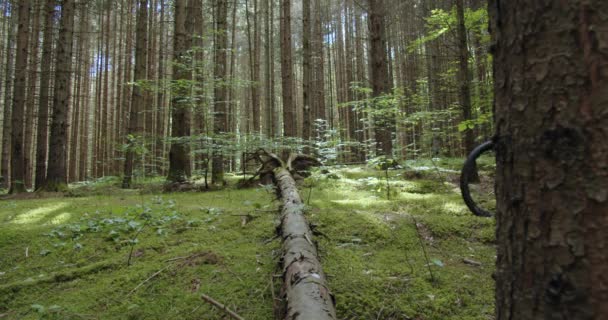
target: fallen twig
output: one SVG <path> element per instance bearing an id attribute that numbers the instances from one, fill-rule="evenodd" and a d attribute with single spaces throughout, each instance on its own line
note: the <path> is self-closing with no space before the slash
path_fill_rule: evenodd
<path id="1" fill-rule="evenodd" d="M 477 261 L 472 260 L 464 258 L 463 258 L 462 262 L 468 265 L 480 267 L 478 266 L 482 266 L 482 263 Z"/>
<path id="2" fill-rule="evenodd" d="M 207 295 L 203 294 L 201 297 L 203 300 L 211 304 L 221 310 L 234 319 L 239 320 L 243 320 L 245 319 L 233 311 L 229 309 L 224 305 L 217 301 Z"/>
<path id="3" fill-rule="evenodd" d="M 172 264 L 168 264 L 168 265 L 159 270 L 143 281 L 139 284 L 127 294 L 127 298 L 129 296 L 137 290 L 146 283 L 157 276 L 165 270 L 169 268 L 171 265 Z"/>

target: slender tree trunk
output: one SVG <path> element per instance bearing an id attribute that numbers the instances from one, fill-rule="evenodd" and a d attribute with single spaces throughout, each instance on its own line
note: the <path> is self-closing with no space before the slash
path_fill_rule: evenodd
<path id="1" fill-rule="evenodd" d="M 384 4 L 384 0 L 368 0 L 369 8 L 369 21 L 370 53 L 371 75 L 372 88 L 374 97 L 381 97 L 382 95 L 389 94 L 391 90 L 389 80 L 387 76 L 389 70 L 388 66 L 386 48 L 384 19 L 385 21 Z M 379 155 L 392 156 L 392 136 L 393 120 L 386 116 L 380 116 L 378 115 L 374 117 L 374 127 L 376 143 L 376 150 Z"/>
<path id="2" fill-rule="evenodd" d="M 155 156 L 154 159 L 158 172 L 162 175 L 165 171 L 165 167 L 160 159 L 163 159 L 165 140 L 165 116 L 166 112 L 165 93 L 164 81 L 166 76 L 165 73 L 165 49 L 164 47 L 167 43 L 165 36 L 165 4 L 164 0 L 159 0 L 160 17 L 159 24 L 159 30 L 158 63 L 157 86 L 158 90 L 157 97 L 156 124 L 156 143 L 153 151 Z"/>
<path id="3" fill-rule="evenodd" d="M 465 26 L 464 13 L 464 0 L 456 0 L 458 32 L 459 56 L 460 68 L 458 76 L 459 82 L 459 95 L 463 118 L 464 121 L 468 121 L 472 120 L 471 101 L 469 66 L 468 62 L 469 58 L 469 54 L 467 38 L 467 31 Z M 464 142 L 466 154 L 472 152 L 475 147 L 474 134 L 473 129 L 464 130 Z M 479 179 L 476 166 L 470 173 L 469 181 L 478 183 Z"/>
<path id="4" fill-rule="evenodd" d="M 26 81 L 28 53 L 29 32 L 29 25 L 31 9 L 31 5 L 30 1 L 23 1 L 18 4 L 18 21 L 16 58 L 11 121 L 12 125 L 11 140 L 11 180 L 9 193 L 19 193 L 26 192 L 25 183 L 25 176 L 24 133 L 23 129 L 25 105 Z"/>
<path id="5" fill-rule="evenodd" d="M 41 60 L 46 62 L 41 65 L 40 88 L 40 94 L 38 106 L 38 121 L 36 137 L 36 161 L 35 186 L 36 189 L 45 184 L 46 178 L 48 143 L 49 110 L 51 82 L 51 67 L 53 59 L 53 54 L 52 50 L 53 44 L 53 19 L 55 12 L 55 0 L 46 0 L 45 4 L 44 29 L 43 35 L 42 54 Z"/>
<path id="6" fill-rule="evenodd" d="M 25 120 L 24 139 L 25 182 L 26 187 L 30 189 L 33 185 L 34 163 L 33 151 L 34 139 L 34 129 L 36 112 L 35 111 L 39 61 L 38 53 L 39 49 L 40 17 L 42 5 L 42 1 L 31 1 L 34 2 L 33 14 L 31 24 L 31 38 L 29 42 L 30 49 L 29 52 L 30 59 L 29 66 L 29 75 L 27 81 L 27 92 Z"/>
<path id="7" fill-rule="evenodd" d="M 292 46 L 291 21 L 291 0 L 281 0 L 281 58 L 282 97 L 283 105 L 283 129 L 285 137 L 296 137 L 297 135 L 296 108 L 293 94 L 294 90 L 294 78 L 293 69 Z"/>
<path id="8" fill-rule="evenodd" d="M 312 119 L 312 101 L 313 95 L 312 68 L 312 57 L 311 32 L 312 34 L 311 25 L 311 4 L 310 0 L 302 0 L 303 12 L 303 80 L 303 133 L 302 138 L 307 142 L 304 142 L 308 145 L 311 138 Z M 305 153 L 309 153 L 307 150 Z"/>
<path id="9" fill-rule="evenodd" d="M 59 39 L 56 53 L 57 61 L 55 73 L 55 83 L 53 103 L 53 112 L 50 131 L 49 156 L 46 183 L 41 187 L 47 191 L 61 191 L 67 189 L 67 148 L 69 124 L 68 122 L 72 72 L 72 51 L 73 33 L 75 10 L 75 0 L 64 0 L 61 7 L 62 13 L 60 22 Z"/>
<path id="10" fill-rule="evenodd" d="M 228 4 L 228 0 L 216 0 L 216 7 L 215 50 L 214 77 L 217 81 L 214 85 L 214 133 L 217 137 L 214 144 L 212 167 L 212 180 L 214 184 L 219 185 L 224 184 L 224 157 L 220 148 L 222 137 L 218 136 L 227 132 L 227 106 L 229 102 L 226 101 L 228 88 L 225 82 L 227 73 L 226 74 L 227 56 L 227 40 L 228 28 L 227 24 Z"/>
<path id="11" fill-rule="evenodd" d="M 12 95 L 11 87 L 14 83 L 13 79 L 14 67 L 14 59 L 13 48 L 15 40 L 14 31 L 14 25 L 13 21 L 9 21 L 8 33 L 6 43 L 6 47 L 5 51 L 7 56 L 5 68 L 5 83 L 3 119 L 2 153 L 1 173 L 3 180 L 3 188 L 10 188 L 11 174 L 10 168 L 11 162 L 11 151 L 12 147 L 11 143 L 12 139 Z M 13 13 L 11 16 L 11 20 L 18 21 L 14 18 L 18 17 Z"/>
<path id="12" fill-rule="evenodd" d="M 315 84 L 316 91 L 314 100 L 315 106 L 314 108 L 315 112 L 315 119 L 327 119 L 325 107 L 325 90 L 324 47 L 323 19 L 322 18 L 321 0 L 314 0 L 315 10 L 314 33 L 314 41 L 315 49 L 313 53 Z"/>
<path id="13" fill-rule="evenodd" d="M 139 123 L 141 122 L 139 118 L 144 100 L 144 95 L 142 87 L 137 85 L 132 88 L 131 109 L 129 113 L 128 127 L 126 140 L 127 146 L 124 168 L 124 174 L 122 188 L 131 188 L 135 157 L 135 150 L 140 142 L 142 132 Z M 139 4 L 137 8 L 136 36 L 135 65 L 134 77 L 135 81 L 143 80 L 146 78 L 147 54 L 147 43 L 148 39 L 147 30 L 147 24 L 148 0 L 139 0 Z"/>
<path id="14" fill-rule="evenodd" d="M 189 152 L 189 141 L 185 141 L 190 137 L 191 119 L 191 103 L 187 100 L 191 93 L 191 89 L 192 71 L 188 62 L 188 51 L 190 50 L 192 42 L 192 34 L 188 34 L 188 29 L 186 25 L 191 23 L 190 19 L 192 12 L 192 0 L 188 0 L 188 5 L 186 0 L 179 0 L 175 2 L 175 19 L 174 60 L 176 64 L 174 67 L 173 79 L 175 83 L 185 82 L 176 86 L 173 93 L 172 106 L 172 122 L 171 135 L 173 139 L 171 145 L 169 156 L 169 167 L 168 182 L 183 183 L 187 181 L 190 163 Z"/>
<path id="15" fill-rule="evenodd" d="M 607 127 L 608 53 L 605 40 L 608 27 L 608 2 L 601 0 L 576 0 L 547 3 L 491 0 L 489 8 L 494 41 L 495 99 L 495 114 L 497 162 L 496 186 L 497 196 L 497 230 L 496 319 L 534 320 L 539 319 L 605 319 L 608 314 L 608 279 L 606 275 L 608 253 L 606 249 L 608 224 L 608 163 Z"/>

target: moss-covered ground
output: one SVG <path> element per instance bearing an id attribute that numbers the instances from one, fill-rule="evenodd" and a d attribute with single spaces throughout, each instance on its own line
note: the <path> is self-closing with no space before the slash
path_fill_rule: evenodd
<path id="1" fill-rule="evenodd" d="M 108 178 L 95 183 L 76 185 L 63 197 L 0 200 L 0 319 L 224 319 L 223 313 L 200 299 L 201 294 L 206 294 L 225 304 L 247 319 L 273 319 L 273 303 L 278 298 L 280 275 L 277 264 L 281 244 L 274 238 L 278 204 L 272 191 L 263 187 L 241 190 L 230 188 L 220 191 L 162 194 L 160 184 L 162 179 L 147 181 L 140 191 L 118 189 L 119 179 Z M 322 262 L 337 303 L 339 319 L 493 319 L 494 219 L 473 217 L 466 209 L 459 195 L 456 170 L 462 161 L 447 159 L 435 162 L 427 161 L 408 162 L 403 169 L 389 171 L 391 191 L 387 194 L 384 172 L 364 167 L 332 167 L 329 174 L 316 173 L 302 183 L 301 195 L 308 202 L 307 215 L 315 227 Z M 488 193 L 493 165 L 482 160 L 481 203 L 492 210 L 492 194 Z"/>

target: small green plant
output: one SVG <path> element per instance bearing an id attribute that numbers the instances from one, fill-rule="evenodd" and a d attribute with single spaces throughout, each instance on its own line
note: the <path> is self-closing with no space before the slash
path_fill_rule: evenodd
<path id="1" fill-rule="evenodd" d="M 396 169 L 401 168 L 399 164 L 395 159 L 389 158 L 385 156 L 378 156 L 380 157 L 373 158 L 368 161 L 368 164 L 379 170 L 381 170 L 385 172 L 386 188 L 387 200 L 390 200 L 391 191 L 390 186 L 390 182 L 389 169 Z"/>

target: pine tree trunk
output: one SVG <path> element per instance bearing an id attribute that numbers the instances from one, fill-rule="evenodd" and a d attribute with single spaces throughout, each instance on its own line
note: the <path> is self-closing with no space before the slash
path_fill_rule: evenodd
<path id="1" fill-rule="evenodd" d="M 460 69 L 458 74 L 459 82 L 459 95 L 464 121 L 472 120 L 472 109 L 471 102 L 469 66 L 468 62 L 469 58 L 469 54 L 467 38 L 467 31 L 465 26 L 464 13 L 464 0 L 456 0 L 458 32 L 459 54 Z M 474 132 L 471 128 L 464 132 L 464 143 L 466 154 L 471 153 L 475 147 Z M 469 180 L 471 182 L 479 182 L 479 177 L 477 171 L 476 164 L 475 167 L 470 171 Z"/>
<path id="2" fill-rule="evenodd" d="M 311 4 L 310 0 L 302 0 L 303 12 L 303 64 L 302 68 L 303 76 L 303 130 L 302 138 L 304 139 L 306 145 L 310 145 L 312 122 L 312 99 L 313 95 L 312 80 L 312 48 L 311 43 L 312 39 L 311 34 Z M 307 150 L 305 153 L 309 153 Z"/>
<path id="3" fill-rule="evenodd" d="M 53 112 L 51 120 L 49 147 L 49 156 L 46 181 L 42 188 L 47 191 L 62 191 L 67 189 L 67 148 L 69 124 L 69 106 L 71 90 L 72 66 L 72 53 L 73 33 L 75 10 L 75 0 L 64 0 L 61 7 L 62 13 L 60 23 L 59 38 L 57 46 L 54 95 L 53 102 Z"/>
<path id="4" fill-rule="evenodd" d="M 30 59 L 29 66 L 29 72 L 27 88 L 26 110 L 24 136 L 24 149 L 25 171 L 25 184 L 28 189 L 33 187 L 34 163 L 33 151 L 34 143 L 34 129 L 36 113 L 36 97 L 38 76 L 39 58 L 39 49 L 40 18 L 42 1 L 34 1 L 33 15 L 31 21 L 31 38 L 28 43 L 30 47 L 29 52 Z"/>
<path id="5" fill-rule="evenodd" d="M 6 47 L 5 51 L 7 56 L 5 68 L 4 81 L 5 90 L 4 91 L 3 129 L 2 144 L 2 152 L 1 175 L 3 180 L 2 187 L 7 189 L 10 187 L 11 175 L 10 164 L 11 166 L 11 151 L 12 147 L 11 143 L 12 137 L 12 92 L 11 87 L 14 83 L 13 79 L 14 67 L 14 60 L 13 47 L 15 40 L 14 31 L 14 27 L 17 15 L 12 13 L 7 33 Z"/>
<path id="6" fill-rule="evenodd" d="M 497 163 L 496 177 L 497 217 L 496 320 L 575 319 L 605 319 L 608 314 L 608 280 L 605 269 L 608 264 L 607 238 L 608 222 L 608 156 L 607 132 L 608 52 L 606 32 L 608 28 L 608 4 L 605 0 L 541 2 L 491 0 L 489 8 L 494 41 L 495 94 L 495 112 Z"/>
<path id="7" fill-rule="evenodd" d="M 384 0 L 368 0 L 369 8 L 369 20 L 370 54 L 371 78 L 373 93 L 373 97 L 381 97 L 382 95 L 389 94 L 391 89 L 388 77 L 387 77 L 389 70 L 387 59 L 384 22 L 385 18 L 384 10 L 386 9 L 384 5 Z M 376 150 L 379 155 L 392 156 L 392 126 L 392 119 L 389 117 L 378 115 L 374 117 L 374 127 L 376 143 Z"/>
<path id="8" fill-rule="evenodd" d="M 173 139 L 171 145 L 169 156 L 169 165 L 168 182 L 179 183 L 183 183 L 187 181 L 190 163 L 189 152 L 189 141 L 185 141 L 190 134 L 191 124 L 191 104 L 188 102 L 191 90 L 192 71 L 188 63 L 188 51 L 190 50 L 192 41 L 192 35 L 188 33 L 186 23 L 191 23 L 188 18 L 191 13 L 191 0 L 179 0 L 175 2 L 175 19 L 174 60 L 177 64 L 174 66 L 173 79 L 175 83 L 183 82 L 174 89 L 172 100 L 172 122 L 171 135 Z"/>
<path id="9" fill-rule="evenodd" d="M 49 62 L 41 64 L 40 89 L 40 94 L 38 106 L 38 121 L 36 137 L 36 166 L 35 181 L 34 183 L 36 190 L 45 184 L 47 167 L 48 138 L 49 116 L 49 106 L 51 99 L 50 93 L 51 81 L 51 69 L 53 57 L 52 46 L 53 48 L 53 18 L 55 14 L 55 0 L 46 0 L 45 4 L 44 29 L 43 35 L 42 54 L 41 61 Z"/>
<path id="10" fill-rule="evenodd" d="M 281 0 L 281 48 L 281 67 L 282 89 L 283 113 L 283 129 L 285 137 L 297 137 L 296 116 L 296 111 L 293 94 L 294 84 L 292 49 L 291 18 L 291 0 Z"/>
<path id="11" fill-rule="evenodd" d="M 214 133 L 217 137 L 214 141 L 213 159 L 212 164 L 212 182 L 217 185 L 224 185 L 224 157 L 221 150 L 222 138 L 220 135 L 228 131 L 227 124 L 228 120 L 227 109 L 229 102 L 227 99 L 229 89 L 224 82 L 227 78 L 226 65 L 227 67 L 227 53 L 228 27 L 227 23 L 228 7 L 228 0 L 216 0 L 216 24 L 215 33 L 216 31 L 215 41 L 214 78 L 219 82 L 214 84 Z"/>
<path id="12" fill-rule="evenodd" d="M 15 64 L 15 72 L 12 107 L 11 122 L 11 180 L 9 193 L 19 193 L 26 192 L 25 183 L 25 175 L 24 134 L 23 127 L 24 121 L 27 66 L 28 57 L 29 27 L 31 8 L 31 1 L 23 1 L 18 4 L 18 17 L 17 44 Z"/>
<path id="13" fill-rule="evenodd" d="M 140 121 L 140 114 L 144 100 L 144 94 L 141 86 L 133 86 L 131 100 L 131 109 L 129 113 L 128 127 L 126 141 L 128 145 L 126 153 L 124 168 L 124 174 L 122 188 L 132 188 L 132 178 L 134 169 L 135 155 L 136 157 L 135 149 L 140 142 L 142 132 L 139 125 Z M 148 39 L 147 30 L 147 24 L 148 20 L 147 15 L 148 0 L 139 0 L 139 4 L 137 8 L 136 37 L 135 59 L 134 80 L 137 81 L 146 79 L 147 53 L 147 43 Z"/>

